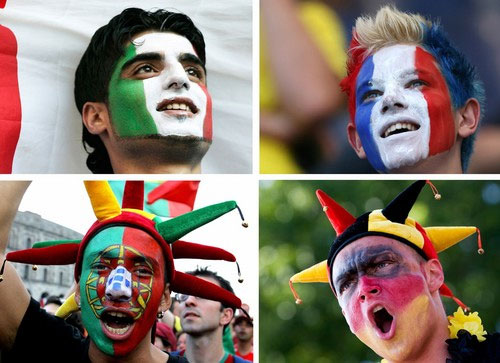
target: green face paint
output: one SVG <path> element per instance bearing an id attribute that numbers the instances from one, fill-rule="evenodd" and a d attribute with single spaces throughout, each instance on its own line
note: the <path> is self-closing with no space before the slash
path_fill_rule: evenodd
<path id="1" fill-rule="evenodd" d="M 142 340 L 146 338 L 154 322 L 165 286 L 164 281 L 165 263 L 160 245 L 147 233 L 137 228 L 118 226 L 102 229 L 88 244 L 83 256 L 80 289 L 82 318 L 92 340 L 101 351 L 109 355 L 118 356 L 124 356 L 131 352 Z"/>
<path id="2" fill-rule="evenodd" d="M 154 121 L 146 106 L 146 100 L 143 80 L 130 79 L 121 77 L 122 68 L 125 63 L 136 56 L 136 50 L 134 44 L 127 45 L 124 57 L 120 58 L 113 72 L 109 85 L 109 106 L 114 129 L 118 136 L 123 137 L 133 137 L 159 134 Z"/>
<path id="3" fill-rule="evenodd" d="M 95 260 L 99 257 L 100 252 L 104 250 L 111 245 L 122 242 L 124 229 L 122 226 L 115 228 L 109 228 L 97 234 L 89 243 L 84 253 L 82 264 L 82 271 L 80 279 L 80 293 L 82 320 L 92 340 L 103 353 L 110 355 L 114 355 L 113 341 L 106 336 L 102 329 L 98 311 L 102 309 L 102 300 L 100 301 L 97 290 L 99 276 L 94 269 Z"/>

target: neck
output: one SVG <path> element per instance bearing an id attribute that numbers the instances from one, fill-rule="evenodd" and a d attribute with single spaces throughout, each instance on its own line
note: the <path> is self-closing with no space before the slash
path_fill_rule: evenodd
<path id="1" fill-rule="evenodd" d="M 404 173 L 409 174 L 420 173 L 425 174 L 429 173 L 440 174 L 463 174 L 461 163 L 461 140 L 458 140 L 450 150 L 431 156 L 421 161 L 414 165 L 388 171 L 391 173 Z"/>
<path id="2" fill-rule="evenodd" d="M 217 363 L 223 358 L 224 354 L 222 343 L 222 329 L 220 328 L 210 332 L 205 332 L 203 335 L 195 336 L 187 334 L 185 355 L 189 362 L 194 363 L 212 362 Z"/>
<path id="3" fill-rule="evenodd" d="M 169 357 L 167 353 L 163 352 L 151 344 L 150 332 L 138 345 L 135 349 L 125 356 L 116 357 L 107 355 L 100 350 L 91 339 L 88 355 L 89 355 L 89 360 L 93 363 L 116 363 L 120 362 L 129 363 L 135 362 L 139 363 L 148 362 L 166 362 Z"/>
<path id="4" fill-rule="evenodd" d="M 237 346 L 239 354 L 244 355 L 245 355 L 251 352 L 253 347 L 252 340 L 250 339 L 246 341 L 244 341 L 238 340 Z"/>

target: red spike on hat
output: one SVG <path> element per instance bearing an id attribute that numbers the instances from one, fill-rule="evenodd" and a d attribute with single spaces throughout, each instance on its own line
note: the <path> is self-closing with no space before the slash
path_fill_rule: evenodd
<path id="1" fill-rule="evenodd" d="M 40 248 L 29 249 L 10 252 L 6 255 L 7 261 L 33 264 L 48 265 L 63 265 L 75 263 L 80 245 L 79 243 L 70 243 L 68 244 L 63 244 Z"/>
<path id="2" fill-rule="evenodd" d="M 223 260 L 231 262 L 235 262 L 236 260 L 235 256 L 229 252 L 221 248 L 215 247 L 194 243 L 182 241 L 177 241 L 172 244 L 172 251 L 174 258 L 195 258 L 211 260 Z"/>
<path id="3" fill-rule="evenodd" d="M 241 309 L 241 300 L 230 292 L 213 283 L 192 275 L 176 271 L 175 276 L 170 286 L 172 291 L 184 294 L 192 295 L 211 300 L 219 301 L 225 305 L 237 309 Z"/>
<path id="4" fill-rule="evenodd" d="M 320 202 L 323 207 L 323 209 L 336 232 L 338 236 L 343 233 L 345 229 L 354 223 L 356 219 L 348 212 L 341 206 L 337 203 L 323 191 L 318 189 L 316 192 L 316 194 Z"/>
<path id="5" fill-rule="evenodd" d="M 127 208 L 134 209 L 143 210 L 144 196 L 144 181 L 125 181 L 124 192 L 122 205 L 122 209 Z"/>

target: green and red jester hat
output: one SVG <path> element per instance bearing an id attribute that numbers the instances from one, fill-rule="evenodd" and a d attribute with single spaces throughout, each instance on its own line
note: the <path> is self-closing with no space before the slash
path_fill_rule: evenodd
<path id="1" fill-rule="evenodd" d="M 217 301 L 235 309 L 241 309 L 241 300 L 230 292 L 206 280 L 175 270 L 174 258 L 195 258 L 236 262 L 235 256 L 223 249 L 179 240 L 185 235 L 236 208 L 244 218 L 234 200 L 209 206 L 183 214 L 166 221 L 151 213 L 144 211 L 144 181 L 126 181 L 121 207 L 107 181 L 85 181 L 85 185 L 97 220 L 81 240 L 52 241 L 35 243 L 31 249 L 10 252 L 6 256 L 6 261 L 45 265 L 56 265 L 75 264 L 74 275 L 80 286 L 79 290 L 82 318 L 91 338 L 101 351 L 109 355 L 124 356 L 134 349 L 150 331 L 155 321 L 167 282 L 171 291 Z M 80 308 L 74 293 L 55 314 L 65 318 Z"/>

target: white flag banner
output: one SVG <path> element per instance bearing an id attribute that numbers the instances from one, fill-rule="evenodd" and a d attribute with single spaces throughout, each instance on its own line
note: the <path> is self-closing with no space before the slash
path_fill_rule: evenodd
<path id="1" fill-rule="evenodd" d="M 82 1 L 68 0 L 0 0 L 0 173 L 90 173 L 85 164 L 86 156 L 81 140 L 82 128 L 81 117 L 76 107 L 73 94 L 75 70 L 94 32 L 127 7 L 137 7 L 147 10 L 163 9 L 184 13 L 189 16 L 204 35 L 206 46 L 207 85 L 213 100 L 213 144 L 202 162 L 202 173 L 252 173 L 252 0 L 189 0 L 179 1 L 129 0 L 115 1 L 93 0 Z"/>

